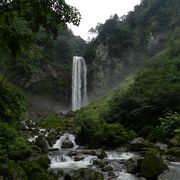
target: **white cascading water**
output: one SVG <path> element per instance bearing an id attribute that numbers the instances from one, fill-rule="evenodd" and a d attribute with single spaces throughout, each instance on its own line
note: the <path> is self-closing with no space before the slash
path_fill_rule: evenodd
<path id="1" fill-rule="evenodd" d="M 87 105 L 87 99 L 88 101 L 87 94 L 87 75 L 87 70 L 85 61 L 83 57 L 75 56 L 73 58 L 72 76 L 72 110 L 75 111 L 79 109 L 83 106 Z"/>
<path id="2" fill-rule="evenodd" d="M 78 147 L 78 146 L 75 142 L 75 136 L 71 134 L 67 134 L 62 135 L 56 142 L 53 146 L 53 148 L 58 148 L 59 150 L 60 151 L 50 152 L 49 154 L 49 158 L 51 162 L 50 169 L 75 169 L 84 168 L 90 166 L 92 166 L 93 162 L 93 161 L 91 160 L 95 158 L 92 156 L 86 156 L 83 160 L 79 161 L 74 161 L 74 157 L 70 156 L 68 156 L 68 153 L 71 151 L 75 151 Z M 71 148 L 66 149 L 62 149 L 62 145 L 65 139 L 66 139 L 70 140 L 73 144 L 74 146 Z"/>

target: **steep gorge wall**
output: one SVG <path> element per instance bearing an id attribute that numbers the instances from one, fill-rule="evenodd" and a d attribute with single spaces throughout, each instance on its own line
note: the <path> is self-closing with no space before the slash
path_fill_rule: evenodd
<path id="1" fill-rule="evenodd" d="M 121 53 L 119 57 L 114 57 L 109 55 L 110 53 L 109 46 L 107 45 L 103 45 L 103 43 L 97 44 L 96 45 L 95 58 L 94 58 L 92 63 L 88 67 L 88 89 L 90 100 L 104 94 L 110 90 L 115 87 L 120 83 L 130 74 L 131 74 L 149 58 L 163 49 L 167 41 L 167 34 L 165 33 L 161 33 L 163 34 L 158 34 L 154 36 L 152 34 L 150 35 L 146 46 L 143 50 L 139 48 L 139 50 L 131 48 L 127 49 Z"/>

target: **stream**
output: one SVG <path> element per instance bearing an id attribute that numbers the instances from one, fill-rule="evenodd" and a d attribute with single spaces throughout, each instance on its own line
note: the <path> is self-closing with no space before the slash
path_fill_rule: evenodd
<path id="1" fill-rule="evenodd" d="M 112 179 L 113 180 L 142 180 L 142 178 L 137 177 L 133 174 L 127 173 L 126 161 L 131 158 L 139 157 L 140 155 L 134 152 L 127 152 L 121 149 L 111 150 L 105 151 L 106 156 L 99 158 L 99 154 L 100 150 L 98 149 L 87 149 L 77 145 L 75 141 L 75 135 L 66 133 L 61 135 L 51 147 L 47 142 L 49 150 L 48 156 L 50 160 L 50 164 L 49 171 L 57 171 L 62 170 L 66 174 L 82 168 L 91 168 L 103 174 L 105 179 L 106 180 Z M 166 162 L 170 170 L 165 171 L 159 176 L 157 180 L 180 180 L 180 162 L 174 162 L 166 161 Z M 29 137 L 28 141 L 32 143 L 36 141 L 37 135 Z M 46 138 L 47 134 L 46 129 L 39 129 L 39 133 L 44 135 Z M 109 167 L 106 169 L 103 167 Z"/>
<path id="2" fill-rule="evenodd" d="M 73 151 L 79 150 L 80 154 L 87 151 L 82 149 L 78 150 L 78 146 L 75 142 L 75 136 L 71 134 L 65 134 L 59 138 L 53 146 L 53 148 L 57 148 L 60 150 L 56 151 L 53 151 L 49 152 L 49 157 L 51 162 L 50 167 L 49 169 L 54 170 L 60 169 L 66 172 L 68 172 L 72 170 L 77 170 L 77 169 L 90 167 L 102 173 L 106 179 L 110 178 L 112 176 L 117 177 L 112 179 L 127 180 L 139 180 L 135 176 L 126 172 L 125 163 L 126 160 L 130 158 L 138 156 L 138 154 L 129 152 L 108 151 L 104 151 L 107 155 L 108 156 L 103 159 L 108 162 L 109 166 L 113 167 L 113 173 L 105 172 L 100 170 L 100 168 L 93 164 L 94 161 L 98 159 L 96 155 L 92 155 L 88 154 L 83 155 L 83 159 L 81 160 L 76 161 L 74 156 L 69 156 L 69 153 Z M 74 147 L 70 148 L 64 149 L 62 147 L 63 142 L 66 138 L 67 139 L 71 141 Z M 94 151 L 96 150 L 91 150 Z"/>

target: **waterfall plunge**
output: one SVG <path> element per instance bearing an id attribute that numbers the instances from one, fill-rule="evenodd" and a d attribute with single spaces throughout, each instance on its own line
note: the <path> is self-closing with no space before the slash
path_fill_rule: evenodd
<path id="1" fill-rule="evenodd" d="M 79 109 L 87 104 L 87 87 L 86 89 L 87 83 L 87 76 L 86 78 L 87 70 L 85 61 L 82 57 L 74 56 L 73 59 L 72 77 L 72 110 L 75 111 Z"/>

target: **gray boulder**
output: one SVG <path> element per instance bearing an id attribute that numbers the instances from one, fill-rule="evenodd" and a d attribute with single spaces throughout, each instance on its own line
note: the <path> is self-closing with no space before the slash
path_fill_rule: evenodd
<path id="1" fill-rule="evenodd" d="M 141 137 L 137 137 L 139 138 L 135 138 L 130 144 L 130 150 L 133 151 L 140 151 L 144 150 L 145 146 L 146 147 L 144 139 Z"/>
<path id="2" fill-rule="evenodd" d="M 103 172 L 109 172 L 113 171 L 113 167 L 109 165 L 108 165 L 103 168 L 102 169 Z"/>
<path id="3" fill-rule="evenodd" d="M 84 159 L 85 157 L 86 156 L 82 154 L 78 154 L 74 157 L 74 161 L 80 161 Z"/>
<path id="4" fill-rule="evenodd" d="M 108 161 L 104 160 L 97 159 L 93 161 L 93 165 L 96 165 L 100 168 L 102 168 L 108 165 Z"/>
<path id="5" fill-rule="evenodd" d="M 96 155 L 99 159 L 103 159 L 103 158 L 107 157 L 107 155 L 103 149 L 98 150 L 96 151 Z"/>
<path id="6" fill-rule="evenodd" d="M 72 178 L 72 180 L 104 180 L 104 178 L 102 174 L 92 169 L 88 168 L 84 168 L 77 170 L 73 173 Z"/>
<path id="7" fill-rule="evenodd" d="M 60 148 L 65 149 L 73 148 L 74 146 L 74 144 L 72 143 L 73 142 L 68 139 L 65 139 L 62 144 L 62 147 Z"/>
<path id="8" fill-rule="evenodd" d="M 133 173 L 134 174 L 140 171 L 142 158 L 140 157 L 134 157 L 136 158 L 131 158 L 127 160 L 126 164 L 127 168 L 127 172 L 129 173 Z"/>

